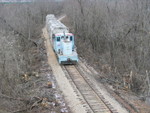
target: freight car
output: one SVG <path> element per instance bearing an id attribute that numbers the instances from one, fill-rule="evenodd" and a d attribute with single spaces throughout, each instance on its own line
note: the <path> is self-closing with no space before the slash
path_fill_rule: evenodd
<path id="1" fill-rule="evenodd" d="M 46 26 L 50 39 L 54 52 L 55 52 L 58 59 L 59 64 L 76 64 L 78 61 L 78 55 L 76 51 L 74 36 L 71 32 L 70 34 L 69 31 L 68 27 L 67 27 L 62 23 L 58 20 L 56 18 L 53 14 L 50 14 L 46 16 Z"/>

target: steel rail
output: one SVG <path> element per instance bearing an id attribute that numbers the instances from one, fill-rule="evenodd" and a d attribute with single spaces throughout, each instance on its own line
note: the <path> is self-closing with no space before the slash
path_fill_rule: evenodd
<path id="1" fill-rule="evenodd" d="M 83 73 L 78 70 L 76 66 L 70 65 L 72 66 L 66 65 L 68 66 L 64 66 L 65 69 L 69 75 L 72 80 L 72 81 L 75 85 L 77 89 L 78 89 L 86 103 L 87 103 L 92 112 L 95 112 L 93 113 L 98 112 L 98 113 L 100 112 L 105 113 L 103 112 L 112 113 L 118 113 L 111 105 L 110 103 L 109 105 L 109 102 L 105 100 L 105 99 L 101 93 L 96 91 L 95 87 L 94 89 L 93 87 L 85 77 L 84 75 L 83 77 Z M 89 102 L 93 99 L 94 102 L 91 102 L 91 103 Z M 96 105 L 92 105 L 92 103 L 93 103 L 98 104 Z M 94 95 L 89 95 L 89 94 L 93 94 Z M 98 105 L 102 105 L 100 106 L 96 106 Z M 96 110 L 96 108 L 97 108 L 99 109 Z M 82 88 L 83 88 L 83 90 L 81 90 Z M 86 90 L 87 87 L 88 90 Z M 83 87 L 85 87 L 85 90 L 84 88 Z M 88 92 L 86 93 L 83 92 Z M 84 86 L 82 86 L 83 84 Z M 95 107 L 95 110 L 94 108 Z"/>

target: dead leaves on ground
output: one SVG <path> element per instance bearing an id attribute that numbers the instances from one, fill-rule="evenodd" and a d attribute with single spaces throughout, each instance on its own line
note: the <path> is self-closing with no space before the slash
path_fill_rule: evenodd
<path id="1" fill-rule="evenodd" d="M 33 108 L 37 107 L 43 108 L 50 109 L 54 107 L 57 107 L 58 106 L 58 102 L 52 101 L 51 101 L 47 98 L 43 97 L 45 98 L 35 97 L 33 98 L 36 98 L 36 101 L 31 105 L 30 110 L 35 109 Z"/>
<path id="2" fill-rule="evenodd" d="M 39 72 L 36 72 L 32 71 L 34 72 L 29 72 L 22 74 L 20 74 L 21 80 L 25 82 L 29 81 L 29 79 L 30 81 L 32 77 L 40 78 L 38 77 L 40 77 L 38 73 Z"/>

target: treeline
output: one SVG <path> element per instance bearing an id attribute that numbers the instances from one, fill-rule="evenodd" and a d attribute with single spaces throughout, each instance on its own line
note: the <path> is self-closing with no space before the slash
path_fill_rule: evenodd
<path id="1" fill-rule="evenodd" d="M 72 23 L 74 31 L 78 38 L 77 44 L 79 48 L 78 51 L 83 56 L 88 57 L 89 61 L 91 61 L 98 66 L 99 69 L 103 70 L 104 65 L 110 69 L 107 69 L 113 72 L 110 73 L 110 77 L 114 76 L 120 81 L 122 81 L 123 75 L 132 73 L 133 75 L 132 86 L 132 90 L 142 93 L 149 94 L 149 84 L 147 80 L 147 74 L 150 78 L 149 72 L 150 68 L 150 21 L 150 1 L 148 0 L 90 0 L 66 0 L 66 13 L 69 17 L 69 18 Z M 111 74 L 114 72 L 116 74 Z"/>

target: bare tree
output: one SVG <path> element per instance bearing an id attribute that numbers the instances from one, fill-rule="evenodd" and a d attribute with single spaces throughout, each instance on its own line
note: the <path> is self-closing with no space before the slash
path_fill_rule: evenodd
<path id="1" fill-rule="evenodd" d="M 85 0 L 70 0 L 66 2 L 66 10 L 67 15 L 70 19 L 71 22 L 74 26 L 75 33 L 79 38 L 77 42 L 80 54 L 84 56 L 88 56 L 90 60 L 94 63 L 98 61 L 100 68 L 104 64 L 109 64 L 113 70 L 117 70 L 120 76 L 121 76 L 126 72 L 130 72 L 131 70 L 143 75 L 146 75 L 145 70 L 150 70 L 150 65 L 149 54 L 150 48 L 149 44 L 150 38 L 149 39 L 150 33 L 149 34 L 150 28 L 149 18 L 150 12 L 150 0 L 132 0 L 128 1 L 124 0 L 114 0 L 116 1 L 110 0 L 95 0 L 93 1 L 89 0 L 83 1 Z M 86 49 L 90 47 L 92 49 Z M 95 55 L 91 55 L 92 52 Z M 113 77 L 112 75 L 111 73 L 111 77 Z M 117 78 L 123 78 L 119 77 Z M 135 85 L 137 84 L 132 84 Z"/>

